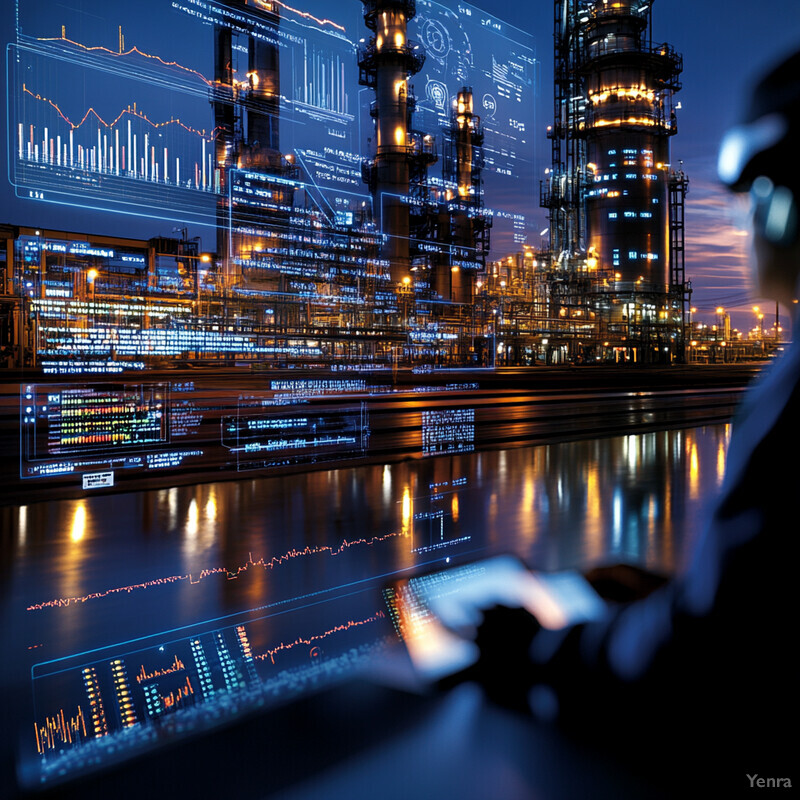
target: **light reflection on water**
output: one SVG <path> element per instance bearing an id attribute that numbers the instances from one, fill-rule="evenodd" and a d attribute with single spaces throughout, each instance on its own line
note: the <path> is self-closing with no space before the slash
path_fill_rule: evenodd
<path id="1" fill-rule="evenodd" d="M 415 564 L 412 552 L 443 518 L 448 539 L 470 537 L 468 550 L 515 551 L 535 568 L 556 569 L 612 560 L 631 560 L 655 569 L 674 571 L 700 526 L 703 501 L 714 494 L 721 481 L 730 425 L 660 432 L 286 476 L 63 501 L 4 509 L 5 551 L 4 604 L 18 608 L 55 597 L 76 597 L 116 585 L 136 584 L 159 576 L 192 574 L 223 565 L 230 571 L 252 559 L 267 558 L 308 547 L 338 547 L 342 541 L 396 534 L 393 547 L 374 545 L 350 549 L 341 575 L 362 578 L 373 567 L 383 573 Z M 320 558 L 308 561 L 298 578 L 308 586 L 281 586 L 284 592 L 313 587 L 331 566 Z M 224 589 L 205 595 L 200 605 L 224 609 L 241 601 L 237 590 Z M 421 523 L 419 513 L 440 513 L 439 522 Z M 453 479 L 463 479 L 463 486 L 451 487 Z"/>
<path id="2" fill-rule="evenodd" d="M 0 684 L 23 689 L 32 666 L 97 648 L 121 648 L 130 654 L 144 642 L 174 642 L 181 637 L 210 634 L 217 626 L 246 622 L 253 652 L 261 654 L 260 672 L 335 656 L 367 641 L 381 608 L 381 588 L 392 574 L 414 567 L 436 568 L 497 552 L 515 552 L 533 567 L 550 570 L 624 560 L 669 573 L 680 566 L 702 524 L 704 503 L 719 489 L 731 426 L 720 425 L 344 469 L 0 508 L 3 524 L 0 600 L 6 658 L 0 661 Z M 40 706 L 49 714 L 80 699 L 81 682 L 47 684 Z M 263 660 L 264 653 L 280 652 L 281 664 Z"/>

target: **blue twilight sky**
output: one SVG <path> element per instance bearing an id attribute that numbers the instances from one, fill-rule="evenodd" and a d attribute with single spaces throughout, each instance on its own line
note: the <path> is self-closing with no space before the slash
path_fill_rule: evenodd
<path id="1" fill-rule="evenodd" d="M 694 287 L 693 305 L 699 309 L 699 317 L 710 321 L 715 307 L 720 304 L 733 311 L 733 324 L 743 329 L 754 322 L 750 308 L 758 299 L 751 297 L 746 235 L 733 226 L 725 192 L 720 189 L 715 178 L 716 151 L 723 132 L 736 118 L 745 87 L 752 78 L 800 44 L 800 0 L 761 0 L 757 4 L 740 0 L 654 0 L 654 39 L 671 43 L 684 57 L 683 89 L 680 93 L 679 133 L 672 141 L 672 163 L 682 161 L 691 181 L 687 204 L 687 275 Z M 504 193 L 517 193 L 514 199 L 528 213 L 527 241 L 538 245 L 538 232 L 548 224 L 538 204 L 538 180 L 549 160 L 549 144 L 544 135 L 552 113 L 552 34 L 554 5 L 552 0 L 473 0 L 473 4 L 531 35 L 538 66 L 538 94 L 526 121 L 533 120 L 533 129 L 525 141 L 530 150 L 529 163 L 517 181 L 506 186 Z M 147 237 L 171 232 L 171 222 L 33 202 L 15 198 L 7 180 L 1 193 L 0 222 L 99 233 Z M 334 4 L 318 0 L 298 0 L 290 5 L 343 21 L 354 40 L 365 34 L 359 0 L 342 0 Z M 70 0 L 69 8 L 84 8 L 85 30 L 99 40 L 114 39 L 116 25 L 99 35 L 111 23 L 115 8 L 122 10 L 128 5 L 115 0 L 102 4 L 102 20 L 93 0 Z M 36 17 L 28 24 L 57 36 L 62 10 L 59 3 L 48 0 L 23 0 L 22 10 L 29 4 L 52 8 L 52 20 Z M 14 41 L 15 2 L 7 0 L 0 9 L 0 30 L 5 44 Z M 147 14 L 135 15 L 142 28 L 138 32 L 128 14 L 127 32 L 131 40 L 154 41 Z M 191 59 L 191 43 L 171 40 L 164 30 L 164 52 L 175 52 L 185 63 Z M 64 85 L 70 78 L 63 70 L 46 78 L 52 83 L 61 80 L 60 90 L 81 91 L 80 86 Z M 182 114 L 180 95 L 172 94 L 170 113 Z M 144 0 L 138 9 L 160 6 L 166 0 Z M 87 107 L 93 99 L 85 91 L 76 107 Z M 9 138 L 5 124 L 0 135 L 5 153 Z M 194 231 L 208 236 L 207 248 L 214 245 L 210 229 Z M 13 51 L 4 48 L 4 73 Z M 13 81 L 3 75 L 7 90 Z M 72 22 L 71 34 L 82 23 Z M 211 51 L 208 42 L 198 47 Z"/>

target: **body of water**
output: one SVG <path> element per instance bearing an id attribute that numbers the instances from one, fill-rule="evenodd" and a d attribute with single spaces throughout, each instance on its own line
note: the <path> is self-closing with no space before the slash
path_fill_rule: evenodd
<path id="1" fill-rule="evenodd" d="M 269 704 L 351 671 L 395 636 L 381 591 L 390 579 L 417 569 L 436 569 L 501 552 L 514 552 L 533 568 L 551 570 L 625 561 L 668 573 L 679 569 L 703 523 L 705 506 L 721 484 L 730 425 L 718 425 L 306 473 L 0 508 L 3 519 L 0 603 L 4 643 L 0 674 L 8 696 L 6 729 L 31 781 L 74 770 L 160 741 L 189 728 L 210 726 L 251 707 Z"/>

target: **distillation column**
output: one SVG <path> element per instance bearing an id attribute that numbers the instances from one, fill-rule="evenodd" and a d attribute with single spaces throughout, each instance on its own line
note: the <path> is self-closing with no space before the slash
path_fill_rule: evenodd
<path id="1" fill-rule="evenodd" d="M 255 30 L 247 36 L 247 71 L 245 80 L 236 80 L 234 58 L 234 30 L 237 39 L 244 35 L 237 30 L 243 26 L 236 12 L 247 7 L 247 13 L 257 17 L 263 26 L 276 31 L 281 21 L 277 8 L 254 4 L 245 0 L 224 0 L 214 31 L 214 82 L 210 97 L 214 109 L 215 125 L 219 132 L 216 141 L 216 167 L 223 172 L 221 179 L 224 185 L 226 168 L 246 167 L 265 170 L 281 167 L 279 136 L 280 98 L 280 56 L 278 44 L 266 39 Z"/>
<path id="2" fill-rule="evenodd" d="M 260 169 L 264 171 L 278 169 L 282 166 L 279 139 L 279 129 L 280 67 L 278 46 L 251 35 L 248 39 L 248 73 L 249 89 L 246 93 L 245 105 L 247 122 L 246 129 L 246 143 L 242 153 L 243 166 Z M 279 17 L 274 11 L 273 24 L 277 27 Z"/>
<path id="3" fill-rule="evenodd" d="M 224 280 L 227 286 L 238 282 L 240 275 L 230 256 L 230 242 L 228 226 L 229 215 L 227 198 L 228 190 L 228 177 L 231 166 L 235 166 L 238 155 L 235 148 L 236 118 L 233 69 L 232 32 L 228 24 L 220 23 L 214 27 L 214 83 L 211 89 L 210 98 L 213 107 L 216 134 L 215 145 L 215 171 L 219 188 L 217 198 L 216 243 L 216 252 L 223 262 L 225 271 Z"/>
<path id="4" fill-rule="evenodd" d="M 585 121 L 588 169 L 595 174 L 592 185 L 586 193 L 589 254 L 617 275 L 617 287 L 666 296 L 669 282 L 670 242 L 669 196 L 668 189 L 670 156 L 669 139 L 678 131 L 672 103 L 673 93 L 680 89 L 679 77 L 683 60 L 668 44 L 652 45 L 651 3 L 627 0 L 592 0 L 582 12 L 583 33 L 580 68 L 584 77 L 587 106 Z"/>
<path id="5" fill-rule="evenodd" d="M 455 183 L 455 196 L 447 198 L 447 212 L 439 221 L 447 227 L 450 249 L 449 274 L 437 270 L 435 286 L 438 293 L 456 302 L 468 303 L 472 301 L 472 289 L 477 272 L 484 269 L 488 246 L 489 224 L 482 213 L 483 203 L 482 170 L 483 166 L 483 133 L 480 117 L 474 114 L 472 88 L 462 87 L 454 104 L 451 122 L 446 134 L 449 151 L 445 160 L 445 183 Z"/>
<path id="6" fill-rule="evenodd" d="M 360 83 L 375 90 L 376 96 L 371 113 L 375 120 L 376 150 L 374 161 L 368 169 L 368 179 L 373 196 L 376 219 L 387 240 L 382 250 L 382 258 L 388 260 L 392 280 L 397 283 L 410 276 L 410 232 L 408 199 L 410 178 L 409 155 L 409 112 L 413 107 L 413 99 L 409 99 L 408 78 L 420 70 L 425 58 L 407 39 L 407 23 L 416 13 L 416 0 L 363 0 L 365 25 L 375 34 L 359 50 Z"/>
<path id="7" fill-rule="evenodd" d="M 232 169 L 247 168 L 270 174 L 280 171 L 283 162 L 279 147 L 280 87 L 280 57 L 278 45 L 257 34 L 257 27 L 251 24 L 251 32 L 247 36 L 242 29 L 242 10 L 255 17 L 263 27 L 276 30 L 281 22 L 276 6 L 256 5 L 247 0 L 223 0 L 214 32 L 214 82 L 209 94 L 214 111 L 216 135 L 215 146 L 215 187 L 218 193 L 217 206 L 217 252 L 225 266 L 225 283 L 229 286 L 238 284 L 242 280 L 241 261 L 239 255 L 240 244 L 230 230 L 230 183 Z M 242 51 L 242 39 L 247 41 L 247 71 L 244 77 L 238 76 L 234 51 Z M 291 197 L 287 191 L 287 197 L 283 202 L 291 204 Z"/>

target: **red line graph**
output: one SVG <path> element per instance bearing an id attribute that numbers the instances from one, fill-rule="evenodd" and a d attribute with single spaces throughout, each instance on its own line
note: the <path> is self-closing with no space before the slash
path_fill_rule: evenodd
<path id="1" fill-rule="evenodd" d="M 281 0 L 256 0 L 257 5 L 272 11 L 272 6 L 276 5 L 288 11 L 298 15 L 306 19 L 312 20 L 322 26 L 329 25 L 343 32 L 345 31 L 345 27 L 326 18 L 319 18 L 308 12 L 301 11 L 283 3 Z"/>
<path id="2" fill-rule="evenodd" d="M 28 606 L 26 611 L 36 611 L 48 608 L 63 608 L 119 594 L 128 594 L 139 590 L 178 583 L 187 581 L 191 584 L 197 584 L 208 577 L 216 575 L 225 575 L 228 580 L 236 580 L 251 569 L 258 568 L 268 571 L 295 559 L 322 554 L 337 556 L 354 547 L 363 545 L 370 546 L 388 540 L 400 537 L 409 537 L 407 532 L 394 532 L 380 536 L 359 538 L 354 540 L 345 540 L 337 547 L 325 545 L 317 546 L 307 546 L 301 549 L 291 549 L 282 555 L 254 560 L 251 553 L 247 562 L 232 569 L 223 566 L 204 569 L 196 577 L 190 574 L 167 576 L 124 586 L 115 587 L 79 596 L 57 598 Z"/>
<path id="3" fill-rule="evenodd" d="M 200 72 L 191 68 L 182 65 L 175 61 L 168 61 L 159 56 L 145 52 L 134 46 L 124 50 L 124 40 L 120 27 L 120 46 L 118 51 L 100 45 L 92 46 L 68 38 L 62 27 L 62 35 L 58 37 L 39 37 L 36 41 L 46 41 L 65 42 L 88 52 L 99 51 L 117 58 L 133 55 L 138 55 L 144 58 L 154 60 L 169 68 L 175 68 L 194 75 L 210 87 L 216 82 L 208 78 Z"/>
<path id="4" fill-rule="evenodd" d="M 146 115 L 136 108 L 136 104 L 127 107 L 111 122 L 105 121 L 93 107 L 89 108 L 78 123 L 73 122 L 61 109 L 55 102 L 43 96 L 33 92 L 23 83 L 23 92 L 35 99 L 51 106 L 57 113 L 73 130 L 77 130 L 92 116 L 105 127 L 110 129 L 116 125 L 125 114 L 129 115 L 148 123 L 155 129 L 169 125 L 177 125 L 190 133 L 205 139 L 211 142 L 222 128 L 216 128 L 209 134 L 186 125 L 178 119 L 172 119 L 161 122 L 155 122 L 149 119 Z"/>
<path id="5" fill-rule="evenodd" d="M 264 660 L 268 659 L 274 664 L 275 662 L 274 657 L 278 652 L 289 650 L 299 645 L 310 645 L 317 641 L 324 639 L 332 635 L 340 632 L 372 623 L 380 619 L 385 618 L 385 613 L 379 609 L 374 615 L 362 620 L 351 620 L 336 626 L 319 634 L 314 634 L 307 637 L 299 637 L 292 642 L 288 643 L 282 643 L 273 648 L 267 650 L 263 653 L 255 655 L 253 659 L 260 660 Z"/>

